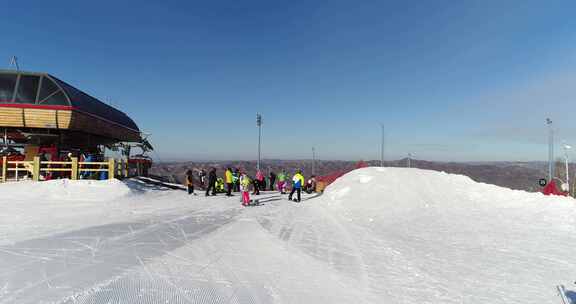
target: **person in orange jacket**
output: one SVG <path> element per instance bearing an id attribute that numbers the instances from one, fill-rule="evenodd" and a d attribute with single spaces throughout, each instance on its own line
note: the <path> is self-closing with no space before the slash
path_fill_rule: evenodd
<path id="1" fill-rule="evenodd" d="M 192 170 L 187 170 L 186 173 L 186 178 L 185 182 L 187 189 L 188 194 L 190 195 L 194 193 L 193 177 L 193 173 Z"/>

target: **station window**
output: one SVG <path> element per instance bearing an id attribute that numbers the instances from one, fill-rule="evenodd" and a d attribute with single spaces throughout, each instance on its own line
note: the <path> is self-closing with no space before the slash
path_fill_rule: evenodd
<path id="1" fill-rule="evenodd" d="M 31 75 L 22 75 L 18 83 L 18 87 L 15 102 L 20 103 L 30 104 L 34 104 L 36 100 L 37 91 L 40 77 Z"/>
<path id="2" fill-rule="evenodd" d="M 39 97 L 38 102 L 39 104 L 54 105 L 67 105 L 69 104 L 65 95 L 53 81 L 46 77 L 44 77 L 41 85 Z"/>
<path id="3" fill-rule="evenodd" d="M 59 91 L 58 93 L 51 95 L 46 99 L 41 102 L 41 104 L 50 105 L 68 105 L 68 103 L 66 97 L 62 91 Z"/>
<path id="4" fill-rule="evenodd" d="M 0 74 L 0 103 L 4 103 L 11 102 L 16 84 L 17 76 L 16 74 Z"/>

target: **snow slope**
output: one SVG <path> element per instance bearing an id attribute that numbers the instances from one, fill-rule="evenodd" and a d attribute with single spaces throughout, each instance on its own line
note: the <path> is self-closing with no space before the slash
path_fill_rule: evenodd
<path id="1" fill-rule="evenodd" d="M 301 204 L 290 202 L 275 193 L 260 195 L 261 207 L 241 208 L 238 198 L 188 196 L 184 193 L 142 184 L 137 181 L 119 182 L 59 181 L 0 185 L 0 270 L 0 303 L 368 303 L 562 303 L 554 285 L 566 284 L 568 298 L 575 302 L 576 254 L 576 207 L 572 199 L 511 190 L 475 182 L 466 177 L 425 170 L 397 168 L 363 168 L 345 175 L 327 188 L 324 195 L 314 198 L 307 196 Z"/>

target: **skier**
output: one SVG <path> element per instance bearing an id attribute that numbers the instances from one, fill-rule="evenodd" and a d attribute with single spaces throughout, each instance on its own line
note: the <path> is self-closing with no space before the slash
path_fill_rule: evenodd
<path id="1" fill-rule="evenodd" d="M 206 171 L 203 169 L 202 168 L 199 172 L 199 176 L 200 182 L 202 189 L 205 189 L 206 187 Z"/>
<path id="2" fill-rule="evenodd" d="M 242 192 L 242 205 L 244 206 L 248 206 L 250 202 L 249 189 L 251 182 L 250 178 L 244 173 L 240 176 L 240 189 Z"/>
<path id="3" fill-rule="evenodd" d="M 215 196 L 216 194 L 216 179 L 217 181 L 216 169 L 212 167 L 208 175 L 208 186 L 206 189 L 206 196 L 210 196 L 209 195 L 210 190 L 212 190 L 212 195 Z"/>
<path id="4" fill-rule="evenodd" d="M 240 184 L 239 179 L 241 175 L 239 169 L 237 168 L 235 168 L 233 174 L 233 191 L 235 192 L 239 192 L 240 190 Z"/>
<path id="5" fill-rule="evenodd" d="M 228 196 L 229 197 L 233 195 L 231 194 L 233 185 L 233 175 L 232 170 L 229 166 L 225 172 L 225 180 L 224 178 L 227 187 L 227 191 L 226 196 Z"/>
<path id="6" fill-rule="evenodd" d="M 185 183 L 187 187 L 187 191 L 189 195 L 193 194 L 194 192 L 193 178 L 193 174 L 192 170 L 187 170 L 186 173 L 186 179 Z"/>
<path id="7" fill-rule="evenodd" d="M 216 181 L 216 186 L 215 184 L 216 192 L 217 193 L 222 193 L 226 192 L 225 190 L 225 186 L 224 179 L 220 177 L 218 177 Z"/>
<path id="8" fill-rule="evenodd" d="M 253 190 L 252 194 L 254 195 L 258 195 L 260 194 L 259 187 L 259 183 L 257 179 L 255 178 L 253 179 L 251 179 L 253 186 Z"/>
<path id="9" fill-rule="evenodd" d="M 303 186 L 305 181 L 304 177 L 301 172 L 301 170 L 297 170 L 296 174 L 293 176 L 292 181 L 292 190 L 290 194 L 289 195 L 288 199 L 291 200 L 294 193 L 295 192 L 297 192 L 297 200 L 295 201 L 300 202 L 301 200 L 301 189 Z"/>
<path id="10" fill-rule="evenodd" d="M 282 170 L 277 176 L 278 180 L 277 187 L 281 194 L 285 194 L 285 185 L 286 175 L 285 170 Z"/>
<path id="11" fill-rule="evenodd" d="M 309 195 L 310 194 L 316 191 L 316 183 L 317 185 L 316 179 L 314 175 L 312 175 L 310 179 L 307 182 L 306 187 L 306 191 Z"/>
<path id="12" fill-rule="evenodd" d="M 274 186 L 276 179 L 276 174 L 272 171 L 271 170 L 269 175 L 270 185 L 270 191 L 274 191 Z"/>

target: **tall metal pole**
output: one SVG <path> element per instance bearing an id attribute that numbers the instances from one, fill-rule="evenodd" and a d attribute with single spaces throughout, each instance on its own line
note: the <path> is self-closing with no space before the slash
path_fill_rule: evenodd
<path id="1" fill-rule="evenodd" d="M 258 172 L 260 170 L 261 162 L 261 138 L 262 120 L 262 115 L 258 113 L 257 112 L 257 117 L 258 135 L 258 153 L 257 168 Z"/>
<path id="2" fill-rule="evenodd" d="M 315 149 L 316 148 L 312 147 L 312 155 L 313 159 L 312 168 L 312 175 L 315 175 L 316 168 L 316 164 Z"/>
<path id="3" fill-rule="evenodd" d="M 549 139 L 548 137 L 549 151 L 548 159 L 549 163 L 548 174 L 549 181 L 552 181 L 554 177 L 554 132 L 551 119 L 547 118 L 546 121 L 549 131 Z"/>
<path id="4" fill-rule="evenodd" d="M 384 167 L 384 149 L 385 131 L 384 126 L 385 125 L 381 124 L 381 146 L 380 153 L 381 151 L 380 160 L 380 167 Z"/>
<path id="5" fill-rule="evenodd" d="M 8 147 L 8 142 L 7 133 L 7 129 L 4 129 L 4 143 L 6 150 Z"/>
<path id="6" fill-rule="evenodd" d="M 571 186 L 570 188 L 569 171 L 569 157 L 568 150 L 572 147 L 566 144 L 564 145 L 565 157 L 565 162 L 566 178 L 567 190 L 569 194 Z"/>

